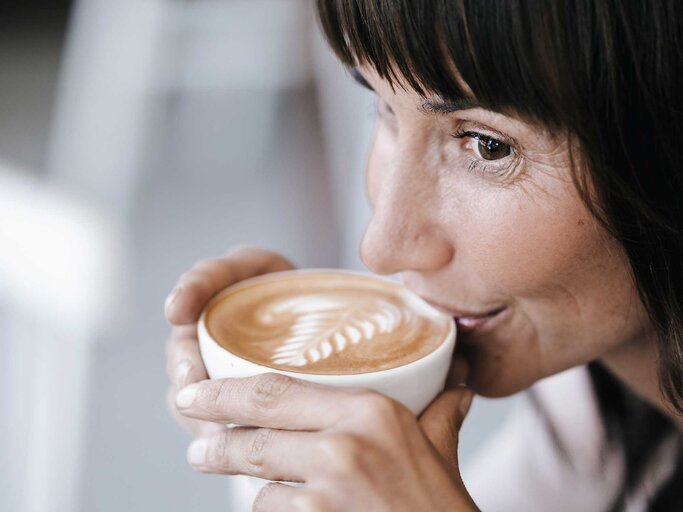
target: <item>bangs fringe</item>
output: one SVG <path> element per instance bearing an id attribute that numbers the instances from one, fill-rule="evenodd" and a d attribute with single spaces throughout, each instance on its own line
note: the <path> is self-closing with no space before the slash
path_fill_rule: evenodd
<path id="1" fill-rule="evenodd" d="M 559 42 L 547 25 L 554 20 L 542 19 L 536 10 L 527 8 L 527 3 L 516 0 L 499 1 L 495 0 L 318 0 L 318 15 L 321 26 L 333 50 L 341 61 L 349 67 L 368 64 L 385 80 L 404 89 L 406 85 L 422 96 L 434 93 L 445 100 L 457 100 L 469 96 L 459 77 L 470 88 L 479 102 L 489 109 L 504 112 L 514 112 L 524 117 L 530 117 L 551 127 L 564 124 L 560 110 L 552 106 L 559 104 L 558 89 L 567 74 L 556 55 Z M 544 29 L 534 32 L 531 27 L 540 26 Z"/>
<path id="2" fill-rule="evenodd" d="M 434 37 L 443 30 L 438 21 L 444 17 L 439 15 L 441 2 L 435 10 L 433 1 L 429 7 L 423 0 L 389 2 L 385 1 L 321 0 L 318 4 L 319 21 L 332 48 L 340 60 L 349 67 L 366 64 L 371 65 L 382 79 L 389 81 L 392 86 L 403 86 L 403 82 L 423 96 L 433 92 L 447 98 L 462 97 L 466 94 L 454 80 L 445 58 L 437 58 L 444 53 L 439 46 L 440 37 Z"/>

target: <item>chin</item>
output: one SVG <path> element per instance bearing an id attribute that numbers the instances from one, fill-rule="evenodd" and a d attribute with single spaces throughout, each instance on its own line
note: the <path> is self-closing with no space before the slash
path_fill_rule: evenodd
<path id="1" fill-rule="evenodd" d="M 524 368 L 518 365 L 507 364 L 503 357 L 487 357 L 486 355 L 470 353 L 466 356 L 469 364 L 467 384 L 476 394 L 489 398 L 501 398 L 509 396 L 529 388 L 538 380 L 537 376 L 523 372 Z"/>
<path id="2" fill-rule="evenodd" d="M 468 386 L 478 395 L 488 398 L 504 398 L 515 394 L 528 388 L 532 384 L 526 385 L 510 385 L 504 382 L 481 381 L 477 378 L 468 381 Z"/>
<path id="3" fill-rule="evenodd" d="M 475 381 L 473 382 L 468 382 L 468 386 L 478 395 L 488 398 L 504 398 L 515 394 L 526 389 L 531 386 L 508 386 L 504 384 L 497 384 L 485 383 L 481 384 Z"/>
<path id="4" fill-rule="evenodd" d="M 538 342 L 535 331 L 522 315 L 508 314 L 492 328 L 469 331 L 460 331 L 456 349 L 468 363 L 467 385 L 479 395 L 490 398 L 499 398 L 506 397 L 527 389 L 544 376 L 538 366 L 541 359 L 538 355 Z"/>

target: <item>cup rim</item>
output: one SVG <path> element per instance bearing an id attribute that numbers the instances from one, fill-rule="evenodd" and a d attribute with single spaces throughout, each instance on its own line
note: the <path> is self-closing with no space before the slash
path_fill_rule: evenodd
<path id="1" fill-rule="evenodd" d="M 370 376 L 375 376 L 379 378 L 393 372 L 406 370 L 411 366 L 428 364 L 455 343 L 457 334 L 455 320 L 443 312 L 433 307 L 417 294 L 403 285 L 372 273 L 345 269 L 321 268 L 304 268 L 270 272 L 244 279 L 222 289 L 207 303 L 200 315 L 198 322 L 198 339 L 201 347 L 203 339 L 209 342 L 217 348 L 251 367 L 257 368 L 266 372 L 275 372 L 297 378 L 308 375 L 315 375 L 316 379 L 322 380 L 343 378 L 347 379 L 356 376 L 366 379 Z M 245 358 L 234 353 L 216 341 L 206 327 L 206 315 L 213 305 L 228 294 L 261 281 L 266 281 L 278 276 L 286 277 L 287 275 L 304 274 L 315 274 L 317 273 L 323 274 L 327 273 L 348 274 L 378 280 L 406 291 L 430 309 L 449 318 L 449 329 L 442 341 L 436 348 L 421 358 L 396 366 L 382 370 L 353 373 L 324 373 L 301 372 L 270 367 Z"/>

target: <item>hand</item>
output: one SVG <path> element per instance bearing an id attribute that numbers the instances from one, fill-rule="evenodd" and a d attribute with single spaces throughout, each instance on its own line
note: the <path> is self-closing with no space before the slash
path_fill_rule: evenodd
<path id="1" fill-rule="evenodd" d="M 254 511 L 300 510 L 305 511 L 369 510 L 403 511 L 426 510 L 470 511 L 478 510 L 466 491 L 459 474 L 456 456 L 458 431 L 470 405 L 472 393 L 464 388 L 450 389 L 439 396 L 419 421 L 402 405 L 378 393 L 364 389 L 333 388 L 273 373 L 248 378 L 211 380 L 196 383 L 182 389 L 176 398 L 176 406 L 184 416 L 205 421 L 253 426 L 226 429 L 219 433 L 197 439 L 188 450 L 188 461 L 198 470 L 209 473 L 250 475 L 266 479 L 306 483 L 302 488 L 271 482 L 262 489 L 254 504 Z M 444 458 L 437 451 L 436 444 L 450 448 L 452 456 Z"/>
<path id="2" fill-rule="evenodd" d="M 275 373 L 268 373 L 252 377 L 202 381 L 183 388 L 176 397 L 176 405 L 183 415 L 204 421 L 250 425 L 232 428 L 198 439 L 188 448 L 188 460 L 195 468 L 208 473 L 253 475 L 265 479 L 306 483 L 301 488 L 279 483 L 266 484 L 254 503 L 254 511 L 300 510 L 305 511 L 369 510 L 378 511 L 468 511 L 477 510 L 461 481 L 455 456 L 447 459 L 440 455 L 430 437 L 435 434 L 438 443 L 448 441 L 455 454 L 458 432 L 471 402 L 472 393 L 463 387 L 441 393 L 421 420 L 430 427 L 425 429 L 408 409 L 397 402 L 378 393 L 362 388 L 337 388 L 316 384 Z"/>
<path id="3" fill-rule="evenodd" d="M 267 484 L 257 498 L 253 510 L 477 510 L 462 484 L 457 463 L 457 436 L 472 395 L 463 388 L 450 389 L 440 395 L 418 420 L 406 409 L 394 401 L 368 390 L 332 388 L 272 374 L 245 379 L 208 380 L 199 352 L 196 331 L 196 321 L 205 304 L 220 289 L 242 279 L 267 272 L 292 268 L 291 263 L 275 253 L 253 248 L 242 248 L 221 259 L 202 261 L 182 277 L 167 301 L 166 315 L 174 327 L 167 348 L 169 377 L 172 382 L 169 406 L 180 423 L 199 438 L 188 450 L 188 459 L 201 471 L 228 474 L 246 474 L 276 480 L 307 482 L 304 487 L 293 487 L 278 483 Z M 188 393 L 196 392 L 196 398 L 189 407 L 181 407 L 181 415 L 172 400 L 176 390 L 185 387 L 185 398 L 178 397 L 180 407 Z M 462 366 L 454 363 L 449 381 L 453 386 L 463 381 Z M 225 422 L 255 426 L 225 429 Z M 196 463 L 197 453 L 205 455 L 203 462 Z"/>
<path id="4" fill-rule="evenodd" d="M 294 269 L 292 263 L 282 256 L 274 252 L 252 247 L 240 246 L 230 251 L 226 257 L 203 260 L 196 263 L 191 270 L 183 274 L 165 302 L 165 313 L 168 321 L 174 326 L 166 346 L 167 362 L 167 373 L 171 383 L 167 398 L 169 409 L 178 423 L 196 437 L 223 431 L 225 427 L 220 424 L 190 419 L 179 414 L 174 403 L 178 390 L 192 383 L 204 380 L 208 377 L 200 355 L 197 337 L 197 321 L 202 309 L 218 291 L 238 281 L 258 275 L 276 271 Z"/>

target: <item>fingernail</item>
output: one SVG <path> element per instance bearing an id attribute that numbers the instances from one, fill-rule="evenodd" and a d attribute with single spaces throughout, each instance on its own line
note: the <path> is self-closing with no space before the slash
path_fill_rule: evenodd
<path id="1" fill-rule="evenodd" d="M 165 305 L 164 307 L 166 315 L 170 312 L 176 301 L 183 289 L 182 284 L 174 288 L 168 296 L 165 301 Z"/>
<path id="2" fill-rule="evenodd" d="M 473 392 L 469 391 L 468 391 L 466 395 L 467 396 L 464 396 L 460 403 L 460 411 L 463 416 L 466 416 L 471 406 L 473 399 Z"/>
<path id="3" fill-rule="evenodd" d="M 201 438 L 192 442 L 188 448 L 187 457 L 188 462 L 192 465 L 197 466 L 205 464 L 208 445 L 207 440 Z"/>
<path id="4" fill-rule="evenodd" d="M 176 397 L 176 407 L 180 409 L 184 409 L 190 407 L 193 403 L 197 394 L 199 387 L 199 383 L 194 383 L 180 390 Z"/>
<path id="5" fill-rule="evenodd" d="M 176 385 L 178 389 L 182 389 L 186 386 L 186 382 L 190 371 L 193 365 L 189 359 L 184 359 L 177 365 L 176 370 Z"/>

